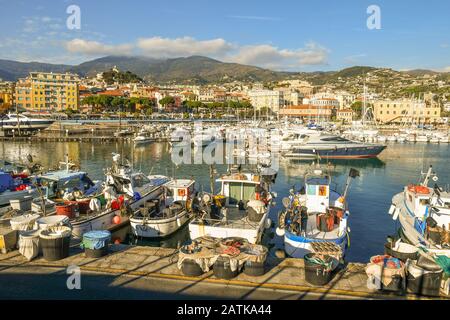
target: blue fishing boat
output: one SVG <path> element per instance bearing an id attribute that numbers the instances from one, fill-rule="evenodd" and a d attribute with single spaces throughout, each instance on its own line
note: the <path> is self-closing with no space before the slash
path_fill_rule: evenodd
<path id="1" fill-rule="evenodd" d="M 349 234 L 348 221 L 350 214 L 347 205 L 346 198 L 351 179 L 359 175 L 358 170 L 351 169 L 343 194 L 338 192 L 332 188 L 330 173 L 322 168 L 318 165 L 313 164 L 311 168 L 306 172 L 304 180 L 304 186 L 298 191 L 291 189 L 289 197 L 283 199 L 284 210 L 279 213 L 278 222 L 278 226 L 276 231 L 277 235 L 284 237 L 285 252 L 290 256 L 297 258 L 303 258 L 305 254 L 312 252 L 314 243 L 331 244 L 336 244 L 340 249 L 340 255 L 344 255 L 349 242 Z"/>

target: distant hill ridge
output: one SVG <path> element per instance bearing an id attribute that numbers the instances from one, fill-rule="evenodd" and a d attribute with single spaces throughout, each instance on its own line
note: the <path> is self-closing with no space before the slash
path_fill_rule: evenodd
<path id="1" fill-rule="evenodd" d="M 339 71 L 317 72 L 292 72 L 274 71 L 258 67 L 234 63 L 227 63 L 201 56 L 193 56 L 181 58 L 159 59 L 137 56 L 108 56 L 74 65 L 54 64 L 35 62 L 21 62 L 9 60 L 0 60 L 0 79 L 14 81 L 22 77 L 26 77 L 31 71 L 54 72 L 73 72 L 83 76 L 91 76 L 109 70 L 116 65 L 121 71 L 129 71 L 148 81 L 163 83 L 175 82 L 179 83 L 202 84 L 222 82 L 228 82 L 233 80 L 246 81 L 260 81 L 264 82 L 273 81 L 289 78 L 300 78 L 310 81 L 314 84 L 322 84 L 340 78 L 349 78 L 363 75 L 369 71 L 377 70 L 378 68 L 363 66 L 350 67 Z M 402 71 L 412 76 L 434 75 L 439 73 L 434 71 L 417 69 L 418 70 Z"/>

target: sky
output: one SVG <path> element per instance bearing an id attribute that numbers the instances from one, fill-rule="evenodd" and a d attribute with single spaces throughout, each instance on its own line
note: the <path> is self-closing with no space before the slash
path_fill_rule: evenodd
<path id="1" fill-rule="evenodd" d="M 69 64 L 76 64 L 107 55 L 134 55 L 162 58 L 184 57 L 194 55 L 206 56 L 227 62 L 236 62 L 277 70 L 298 71 L 337 70 L 356 65 L 363 65 L 392 68 L 397 70 L 426 69 L 441 71 L 450 71 L 450 0 L 370 0 L 316 0 L 312 1 L 298 0 L 257 1 L 253 0 L 189 0 L 152 1 L 122 0 L 48 0 L 22 1 L 0 0 L 0 58 L 27 62 L 32 61 Z M 71 5 L 79 7 L 79 20 L 73 19 L 73 11 L 66 12 Z M 379 8 L 380 15 L 374 17 L 374 10 L 369 10 L 373 4 Z M 67 19 L 72 25 L 79 21 L 79 29 L 67 27 Z M 368 19 L 371 24 L 379 21 L 379 28 L 368 28 Z"/>

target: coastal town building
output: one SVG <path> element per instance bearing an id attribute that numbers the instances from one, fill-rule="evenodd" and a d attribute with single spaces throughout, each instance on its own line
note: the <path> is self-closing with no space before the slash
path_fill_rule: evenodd
<path id="1" fill-rule="evenodd" d="M 354 111 L 350 108 L 346 109 L 342 109 L 337 111 L 336 115 L 336 119 L 341 122 L 346 123 L 350 123 L 353 121 Z"/>
<path id="2" fill-rule="evenodd" d="M 290 88 L 295 90 L 304 96 L 309 96 L 313 94 L 314 90 L 314 86 L 309 83 L 310 82 L 294 79 L 296 80 L 285 80 L 280 82 L 279 84 L 282 85 L 286 85 Z"/>
<path id="3" fill-rule="evenodd" d="M 337 109 L 334 107 L 329 105 L 327 106 L 317 106 L 309 104 L 301 104 L 303 105 L 290 106 L 283 108 L 279 110 L 279 117 L 286 117 L 306 119 L 321 120 L 330 120 L 336 113 Z"/>
<path id="4" fill-rule="evenodd" d="M 276 113 L 279 112 L 280 108 L 284 106 L 284 96 L 283 91 L 265 90 L 251 90 L 247 93 L 253 107 L 257 110 L 259 110 L 263 108 L 267 108 Z"/>
<path id="5" fill-rule="evenodd" d="M 14 83 L 12 82 L 4 81 L 0 81 L 0 112 L 5 112 L 10 108 L 12 107 L 14 98 Z"/>
<path id="6" fill-rule="evenodd" d="M 374 109 L 374 114 L 376 121 L 383 123 L 432 123 L 439 122 L 441 114 L 441 108 L 436 104 L 429 104 L 422 100 L 406 99 L 400 100 L 379 100 L 373 101 Z"/>
<path id="7" fill-rule="evenodd" d="M 42 111 L 51 112 L 67 110 L 67 109 L 78 110 L 79 106 L 79 76 L 69 73 L 57 73 L 31 72 L 27 78 L 19 79 L 15 88 L 15 102 L 18 108 L 22 108 L 28 111 L 40 112 Z"/>

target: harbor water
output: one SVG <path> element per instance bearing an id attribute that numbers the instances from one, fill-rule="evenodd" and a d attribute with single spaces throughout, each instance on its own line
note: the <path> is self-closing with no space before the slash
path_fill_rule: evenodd
<path id="1" fill-rule="evenodd" d="M 350 168 L 358 169 L 361 175 L 352 181 L 348 198 L 351 217 L 349 225 L 351 230 L 350 237 L 350 247 L 346 253 L 346 260 L 354 262 L 367 262 L 370 257 L 383 252 L 386 236 L 395 234 L 399 226 L 388 213 L 392 196 L 401 191 L 405 184 L 419 182 L 420 172 L 432 165 L 439 177 L 438 185 L 444 186 L 450 183 L 450 144 L 405 143 L 403 144 L 389 144 L 387 149 L 382 152 L 379 158 L 360 160 L 335 160 L 328 162 L 332 172 L 332 181 L 336 184 L 338 191 L 342 191 Z M 110 166 L 112 152 L 120 153 L 132 162 L 135 169 L 140 170 L 146 174 L 159 174 L 181 178 L 194 178 L 197 183 L 197 189 L 209 191 L 211 187 L 210 168 L 208 164 L 175 166 L 171 160 L 170 149 L 168 143 L 153 143 L 136 147 L 131 143 L 102 143 L 1 141 L 0 146 L 0 158 L 12 161 L 27 162 L 27 155 L 31 154 L 34 160 L 47 168 L 55 167 L 68 154 L 71 161 L 78 164 L 83 171 L 87 171 L 92 180 L 103 179 L 103 169 Z M 282 198 L 288 195 L 290 188 L 300 189 L 303 176 L 311 161 L 281 159 L 277 179 L 273 189 L 278 195 L 275 206 L 271 212 L 272 221 L 276 224 L 277 214 L 282 208 Z M 129 227 L 119 231 L 118 237 L 131 244 L 170 247 L 178 247 L 190 237 L 186 226 L 169 238 L 161 240 L 143 240 L 135 239 L 129 235 Z M 265 233 L 264 243 L 270 247 L 272 252 L 283 247 L 283 241 L 272 229 Z M 216 165 L 217 174 L 226 172 L 226 165 Z"/>

